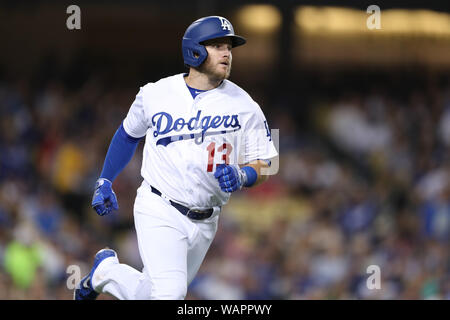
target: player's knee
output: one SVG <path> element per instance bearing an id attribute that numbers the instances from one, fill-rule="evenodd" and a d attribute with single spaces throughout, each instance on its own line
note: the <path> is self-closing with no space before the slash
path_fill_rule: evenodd
<path id="1" fill-rule="evenodd" d="M 183 300 L 187 293 L 187 284 L 186 279 L 183 280 L 176 278 L 172 279 L 161 279 L 157 281 L 154 281 L 151 295 L 152 299 L 159 300 Z"/>
<path id="2" fill-rule="evenodd" d="M 140 282 L 137 288 L 136 287 L 135 298 L 137 300 L 149 300 L 153 297 L 151 297 L 152 286 L 151 282 L 149 278 L 145 277 Z"/>

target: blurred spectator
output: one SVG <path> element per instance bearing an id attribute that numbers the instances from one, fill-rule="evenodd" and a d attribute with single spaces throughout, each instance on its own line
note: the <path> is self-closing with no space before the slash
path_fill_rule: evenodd
<path id="1" fill-rule="evenodd" d="M 5 270 L 11 277 L 14 285 L 18 288 L 24 290 L 28 289 L 31 286 L 35 279 L 38 267 L 41 265 L 42 261 L 38 246 L 34 241 L 34 231 L 32 226 L 26 223 L 24 223 L 17 228 L 15 234 L 15 240 L 13 240 L 6 245 L 4 256 L 4 262 Z"/>

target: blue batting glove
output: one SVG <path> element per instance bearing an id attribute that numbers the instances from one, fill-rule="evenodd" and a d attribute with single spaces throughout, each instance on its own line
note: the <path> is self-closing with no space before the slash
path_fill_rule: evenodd
<path id="1" fill-rule="evenodd" d="M 230 193 L 235 191 L 240 190 L 245 183 L 246 174 L 236 165 L 230 165 L 220 164 L 217 168 L 214 174 L 215 177 L 218 181 L 220 187 L 222 191 Z"/>
<path id="2" fill-rule="evenodd" d="M 112 188 L 112 182 L 105 178 L 101 178 L 96 181 L 95 190 L 92 201 L 92 206 L 97 213 L 97 214 L 101 216 L 106 215 L 110 213 L 114 210 L 118 210 L 118 204 L 116 196 Z"/>

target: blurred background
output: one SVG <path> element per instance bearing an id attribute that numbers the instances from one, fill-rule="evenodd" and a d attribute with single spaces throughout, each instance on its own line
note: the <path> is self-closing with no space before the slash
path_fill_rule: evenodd
<path id="1" fill-rule="evenodd" d="M 140 177 L 143 142 L 130 163 L 113 184 L 121 209 L 113 215 L 99 218 L 90 206 L 94 183 L 100 173 L 111 137 L 125 116 L 141 85 L 185 70 L 181 54 L 181 39 L 188 24 L 205 15 L 223 15 L 231 21 L 237 34 L 247 37 L 247 45 L 235 49 L 231 79 L 246 90 L 261 106 L 272 128 L 280 130 L 280 172 L 262 186 L 235 194 L 222 213 L 216 237 L 197 276 L 189 288 L 187 299 L 450 299 L 450 10 L 440 1 L 397 1 L 368 3 L 359 1 L 222 1 L 212 0 L 151 2 L 153 1 L 32 1 L 1 1 L 0 15 L 0 299 L 72 299 L 67 270 L 70 265 L 79 266 L 83 275 L 90 270 L 95 252 L 108 245 L 118 252 L 121 262 L 142 269 L 133 222 L 132 209 Z M 75 3 L 81 10 L 81 30 L 68 30 L 66 7 Z M 367 7 L 373 3 L 381 8 L 381 29 L 367 29 Z M 381 290 L 369 290 L 366 285 L 369 265 L 379 265 L 381 272 Z"/>

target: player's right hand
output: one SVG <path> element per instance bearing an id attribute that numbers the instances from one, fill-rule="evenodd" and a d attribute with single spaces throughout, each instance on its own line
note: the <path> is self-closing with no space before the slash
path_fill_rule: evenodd
<path id="1" fill-rule="evenodd" d="M 243 180 L 243 174 L 237 165 L 229 165 L 221 164 L 217 166 L 214 176 L 218 181 L 220 187 L 222 191 L 230 193 L 241 189 L 244 183 Z"/>
<path id="2" fill-rule="evenodd" d="M 92 205 L 93 209 L 97 212 L 97 214 L 101 216 L 106 215 L 110 213 L 114 210 L 118 210 L 118 204 L 116 196 L 112 188 L 112 182 L 105 178 L 101 178 L 96 181 L 95 189 L 92 201 Z"/>

